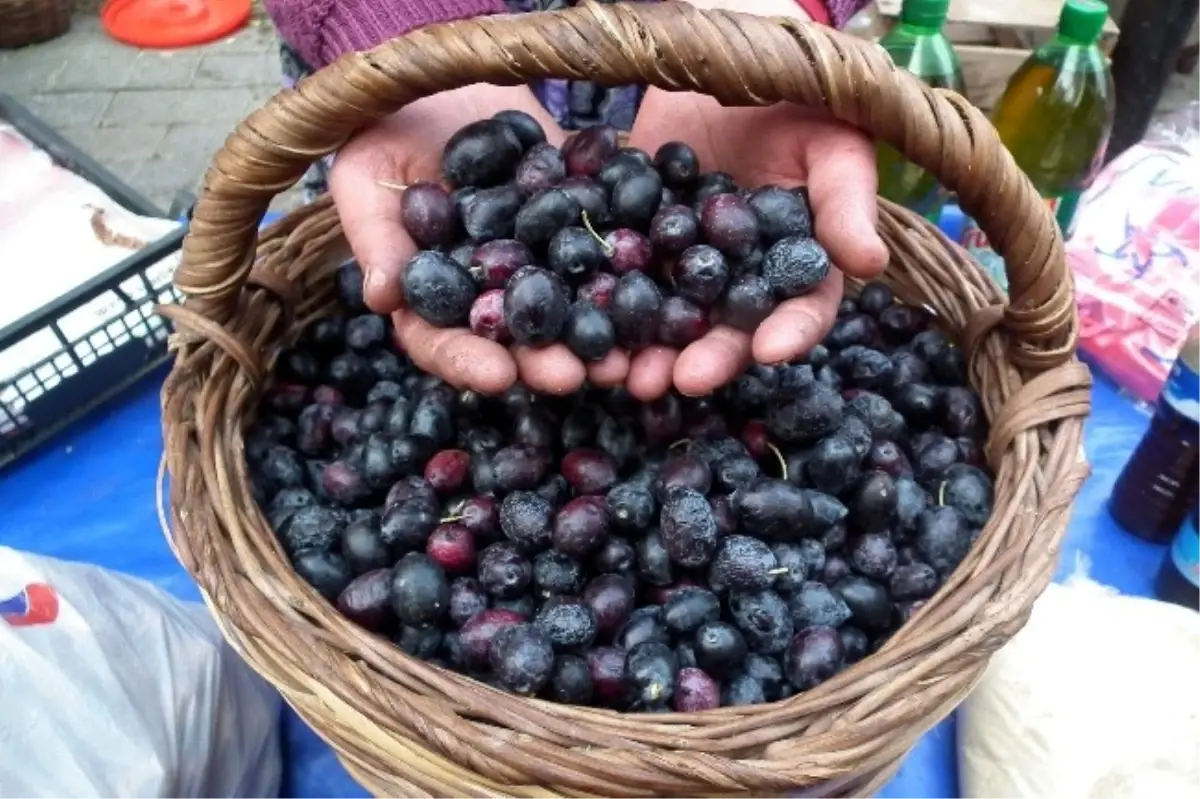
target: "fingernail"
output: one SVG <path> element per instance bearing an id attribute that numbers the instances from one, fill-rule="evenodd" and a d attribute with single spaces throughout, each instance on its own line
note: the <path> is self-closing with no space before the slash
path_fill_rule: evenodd
<path id="1" fill-rule="evenodd" d="M 383 270 L 375 269 L 369 269 L 365 276 L 365 287 L 373 293 L 387 289 L 387 276 Z"/>

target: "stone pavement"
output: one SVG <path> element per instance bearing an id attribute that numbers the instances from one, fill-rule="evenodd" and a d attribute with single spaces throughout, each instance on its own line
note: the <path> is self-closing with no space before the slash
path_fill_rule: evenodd
<path id="1" fill-rule="evenodd" d="M 207 46 L 175 51 L 142 51 L 113 41 L 104 34 L 95 14 L 76 14 L 71 32 L 53 41 L 13 51 L 0 51 L 0 93 L 10 94 L 75 145 L 102 163 L 166 210 L 179 189 L 194 191 L 211 157 L 238 122 L 281 87 L 276 39 L 269 23 L 253 25 L 224 40 Z M 278 205 L 291 206 L 292 198 L 281 198 Z"/>

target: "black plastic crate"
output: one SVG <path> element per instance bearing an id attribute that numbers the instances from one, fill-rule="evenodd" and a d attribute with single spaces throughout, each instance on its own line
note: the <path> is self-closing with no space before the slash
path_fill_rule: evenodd
<path id="1" fill-rule="evenodd" d="M 155 304 L 175 302 L 180 298 L 171 281 L 173 275 L 159 262 L 179 249 L 187 228 L 183 227 L 150 244 L 119 263 L 35 311 L 0 330 L 0 356 L 19 347 L 39 350 L 37 362 L 8 377 L 0 377 L 0 469 L 166 362 L 169 324 L 153 312 Z M 130 211 L 143 216 L 167 217 L 166 213 L 56 133 L 10 97 L 0 94 L 0 118 L 50 155 L 56 163 L 80 175 Z M 95 325 L 87 320 L 95 301 L 104 302 L 106 318 Z"/>

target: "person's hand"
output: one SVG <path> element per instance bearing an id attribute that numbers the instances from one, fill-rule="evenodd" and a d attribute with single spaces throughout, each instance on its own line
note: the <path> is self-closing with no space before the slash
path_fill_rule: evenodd
<path id="1" fill-rule="evenodd" d="M 392 314 L 399 341 L 416 365 L 458 387 L 490 394 L 501 393 L 519 378 L 536 391 L 555 393 L 573 392 L 587 379 L 600 386 L 623 383 L 629 360 L 621 353 L 586 367 L 561 343 L 542 349 L 503 346 L 472 334 L 468 329 L 436 329 L 402 306 L 401 273 L 417 248 L 401 223 L 402 191 L 393 187 L 423 180 L 441 182 L 441 157 L 445 143 L 459 128 L 507 109 L 523 110 L 538 119 L 552 144 L 561 145 L 564 135 L 527 88 L 477 84 L 417 101 L 354 137 L 337 154 L 330 175 L 330 188 L 347 240 L 365 274 L 364 299 L 374 312 Z"/>
<path id="2" fill-rule="evenodd" d="M 629 143 L 653 154 L 662 143 L 680 138 L 680 131 L 686 131 L 687 142 L 697 151 L 703 169 L 728 171 L 741 187 L 777 184 L 788 187 L 807 183 L 816 224 L 816 234 L 838 268 L 811 294 L 783 302 L 753 335 L 720 324 L 681 352 L 658 346 L 637 354 L 631 363 L 626 385 L 635 396 L 648 400 L 664 394 L 673 386 L 685 395 L 702 396 L 731 381 L 752 359 L 765 364 L 779 363 L 801 356 L 816 344 L 833 323 L 842 294 L 842 272 L 866 279 L 877 275 L 886 265 L 888 253 L 877 233 L 875 150 L 868 137 L 818 111 L 785 104 L 762 108 L 726 108 L 708 96 L 650 89 L 641 105 Z M 692 0 L 693 6 L 722 7 L 767 15 L 799 17 L 803 13 L 793 0 Z"/>

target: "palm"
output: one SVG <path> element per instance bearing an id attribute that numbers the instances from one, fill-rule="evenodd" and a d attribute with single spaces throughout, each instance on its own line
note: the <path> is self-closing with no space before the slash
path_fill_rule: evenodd
<path id="1" fill-rule="evenodd" d="M 698 152 L 703 169 L 729 172 L 740 185 L 754 186 L 764 183 L 800 184 L 804 179 L 802 160 L 803 127 L 811 122 L 804 110 L 790 106 L 726 108 L 704 95 L 672 93 L 651 89 L 647 93 L 631 135 L 631 144 L 653 152 L 663 142 L 678 138 L 681 130 L 687 130 L 687 142 Z M 680 128 L 683 119 L 689 120 L 689 125 Z"/>
<path id="2" fill-rule="evenodd" d="M 752 337 L 721 325 L 680 354 L 666 347 L 651 347 L 632 358 L 616 350 L 601 362 L 585 365 L 560 343 L 543 349 L 506 348 L 461 329 L 437 329 L 401 307 L 400 274 L 416 248 L 400 223 L 400 193 L 387 185 L 438 178 L 441 146 L 460 126 L 507 108 L 520 108 L 540 118 L 552 142 L 560 142 L 562 134 L 526 89 L 475 85 L 417 102 L 356 137 L 339 152 L 329 179 L 345 233 L 366 274 L 366 300 L 377 312 L 394 312 L 397 334 L 415 363 L 456 385 L 495 394 L 519 378 L 535 390 L 550 393 L 573 392 L 586 380 L 603 387 L 625 383 L 638 398 L 654 399 L 674 387 L 687 394 L 704 395 L 734 378 L 751 358 L 774 363 L 799 355 L 817 341 L 832 320 L 841 291 L 841 273 L 836 273 L 811 295 L 783 303 Z M 650 152 L 685 130 L 707 169 L 724 169 L 743 185 L 807 183 L 817 218 L 817 233 L 843 270 L 867 277 L 881 268 L 887 254 L 874 231 L 874 181 L 872 149 L 866 139 L 817 115 L 788 107 L 725 109 L 709 98 L 650 90 L 639 113 L 631 142 Z"/>
<path id="3" fill-rule="evenodd" d="M 445 142 L 462 126 L 505 109 L 522 109 L 538 118 L 551 141 L 560 144 L 564 134 L 525 88 L 474 85 L 412 103 L 400 112 L 361 133 L 339 151 L 330 178 L 330 185 L 348 241 L 366 273 L 365 298 L 375 312 L 392 313 L 399 342 L 417 365 L 457 386 L 491 394 L 506 390 L 518 377 L 533 389 L 553 394 L 574 391 L 586 378 L 599 385 L 614 385 L 623 381 L 627 372 L 627 358 L 619 352 L 597 364 L 584 365 L 560 343 L 538 351 L 525 347 L 508 348 L 470 334 L 468 329 L 439 329 L 402 307 L 400 275 L 416 248 L 400 222 L 401 193 L 396 185 L 441 178 L 440 159 Z"/>
<path id="4" fill-rule="evenodd" d="M 877 274 L 886 262 L 887 252 L 875 231 L 875 184 L 873 151 L 867 138 L 817 112 L 784 104 L 767 107 L 727 108 L 707 96 L 648 90 L 629 142 L 652 153 L 662 144 L 679 137 L 679 131 L 688 131 L 688 141 L 698 152 L 703 169 L 726 171 L 741 185 L 752 187 L 770 183 L 788 186 L 807 184 L 816 219 L 816 233 L 841 269 L 864 278 Z M 752 336 L 721 325 L 679 354 L 662 347 L 638 355 L 630 366 L 629 387 L 637 396 L 654 397 L 674 386 L 687 395 L 703 395 L 733 379 L 751 358 L 766 363 L 782 362 L 799 356 L 818 341 L 833 320 L 842 289 L 842 273 L 836 270 L 813 294 L 782 303 Z"/>

